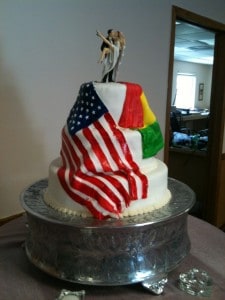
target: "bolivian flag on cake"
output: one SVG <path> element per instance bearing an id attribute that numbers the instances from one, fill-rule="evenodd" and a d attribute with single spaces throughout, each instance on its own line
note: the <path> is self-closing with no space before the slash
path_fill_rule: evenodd
<path id="1" fill-rule="evenodd" d="M 121 116 L 119 122 L 119 126 L 126 128 L 134 129 L 139 131 L 142 137 L 142 142 L 143 158 L 147 158 L 156 155 L 158 151 L 162 149 L 164 145 L 163 138 L 160 127 L 155 115 L 152 111 L 149 105 L 146 97 L 140 85 L 132 83 L 122 82 L 127 86 L 126 97 Z"/>

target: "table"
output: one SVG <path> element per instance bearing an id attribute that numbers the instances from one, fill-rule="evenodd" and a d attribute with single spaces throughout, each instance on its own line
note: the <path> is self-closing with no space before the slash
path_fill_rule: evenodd
<path id="1" fill-rule="evenodd" d="M 190 253 L 182 262 L 177 269 L 171 272 L 168 277 L 168 283 L 165 287 L 163 294 L 158 296 L 154 296 L 144 289 L 140 283 L 123 286 L 107 287 L 82 285 L 63 281 L 52 277 L 44 273 L 31 264 L 26 257 L 24 246 L 24 242 L 26 234 L 26 214 L 0 227 L 0 300 L 12 300 L 10 299 L 23 300 L 29 299 L 38 300 L 52 300 L 58 297 L 62 289 L 67 289 L 72 291 L 85 290 L 86 292 L 85 300 L 133 300 L 140 299 L 145 300 L 149 299 L 166 300 L 200 299 L 225 300 L 225 233 L 210 224 L 203 221 L 192 216 L 188 216 L 188 230 L 191 242 L 191 249 Z M 189 295 L 180 290 L 177 285 L 178 277 L 181 272 L 185 272 L 194 267 L 205 270 L 212 278 L 214 283 L 212 293 L 210 298 L 200 298 Z"/>
<path id="2" fill-rule="evenodd" d="M 208 125 L 209 119 L 210 116 L 207 114 L 199 114 L 201 113 L 197 114 L 182 115 L 181 120 L 181 126 L 189 129 L 193 131 L 197 132 L 201 130 L 208 129 Z"/>

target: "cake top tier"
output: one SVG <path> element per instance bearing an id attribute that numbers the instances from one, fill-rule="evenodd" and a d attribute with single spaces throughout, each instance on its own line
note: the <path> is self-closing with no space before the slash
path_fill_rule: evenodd
<path id="1" fill-rule="evenodd" d="M 143 138 L 143 151 L 144 149 L 143 158 L 151 157 L 156 154 L 163 146 L 163 140 L 160 128 L 155 115 L 151 109 L 142 88 L 139 84 L 126 82 L 114 83 L 108 83 L 88 82 L 81 85 L 77 98 L 71 110 L 67 121 L 67 125 L 70 135 L 73 136 L 78 131 L 89 126 L 108 113 L 109 113 L 117 127 L 125 128 L 139 131 Z"/>

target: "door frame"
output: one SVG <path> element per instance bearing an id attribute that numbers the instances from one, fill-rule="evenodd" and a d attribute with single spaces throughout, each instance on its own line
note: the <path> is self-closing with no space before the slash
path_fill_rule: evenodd
<path id="1" fill-rule="evenodd" d="M 225 25 L 216 21 L 181 8 L 173 5 L 172 11 L 171 38 L 168 77 L 167 104 L 166 109 L 165 147 L 164 148 L 164 161 L 168 166 L 169 158 L 170 123 L 171 100 L 172 94 L 173 73 L 174 57 L 175 33 L 175 22 L 179 19 L 215 32 L 215 40 L 214 61 L 212 75 L 211 102 L 210 107 L 209 136 L 209 142 L 207 155 L 209 164 L 208 167 L 208 175 L 209 173 L 208 181 L 206 185 L 207 190 L 207 197 L 203 205 L 203 218 L 209 222 L 215 224 L 216 222 L 217 203 L 219 186 L 219 178 L 222 153 L 224 130 L 225 108 L 225 29 Z"/>

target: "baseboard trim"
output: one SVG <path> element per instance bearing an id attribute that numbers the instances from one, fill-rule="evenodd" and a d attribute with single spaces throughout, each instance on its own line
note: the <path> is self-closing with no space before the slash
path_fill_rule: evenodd
<path id="1" fill-rule="evenodd" d="M 25 213 L 23 212 L 18 214 L 17 214 L 4 218 L 0 219 L 0 226 L 6 223 L 19 217 L 23 215 Z"/>

